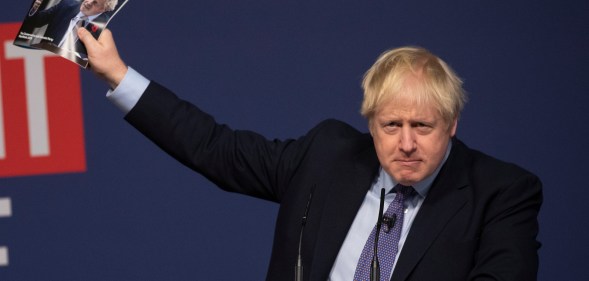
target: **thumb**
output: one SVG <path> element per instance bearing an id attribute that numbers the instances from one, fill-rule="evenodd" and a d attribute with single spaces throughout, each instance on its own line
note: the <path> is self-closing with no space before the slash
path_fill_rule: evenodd
<path id="1" fill-rule="evenodd" d="M 95 52 L 94 51 L 97 47 L 98 49 L 98 41 L 91 35 L 89 31 L 84 28 L 78 28 L 77 32 L 79 39 L 84 45 L 89 53 Z"/>

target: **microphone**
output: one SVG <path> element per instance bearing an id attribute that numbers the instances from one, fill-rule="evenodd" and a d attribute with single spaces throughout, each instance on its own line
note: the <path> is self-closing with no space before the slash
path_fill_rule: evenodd
<path id="1" fill-rule="evenodd" d="M 374 246 L 373 257 L 371 264 L 370 275 L 370 281 L 380 281 L 380 267 L 378 257 L 378 244 L 380 231 L 383 219 L 383 212 L 384 204 L 385 190 L 383 187 L 381 190 L 379 212 L 376 227 Z"/>
<path id="2" fill-rule="evenodd" d="M 301 254 L 303 235 L 304 229 L 306 224 L 309 211 L 315 186 L 314 186 L 309 195 L 305 209 L 304 216 L 303 214 L 301 225 L 301 229 L 299 238 L 298 251 L 297 262 L 295 268 L 295 281 L 303 281 L 303 271 L 302 254 Z"/>
<path id="3" fill-rule="evenodd" d="M 383 222 L 386 226 L 385 230 L 384 228 L 385 233 L 389 233 L 392 228 L 394 227 L 397 219 L 397 217 L 396 213 L 393 213 L 392 217 L 384 216 L 383 217 Z"/>

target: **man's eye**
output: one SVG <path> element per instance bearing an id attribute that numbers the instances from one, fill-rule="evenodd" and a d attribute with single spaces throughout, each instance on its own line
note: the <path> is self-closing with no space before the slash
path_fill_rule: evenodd
<path id="1" fill-rule="evenodd" d="M 413 124 L 412 123 L 412 127 L 420 128 L 424 128 L 431 127 L 431 125 L 423 122 L 417 122 Z"/>
<path id="2" fill-rule="evenodd" d="M 418 132 L 424 133 L 428 133 L 432 131 L 433 130 L 433 126 L 429 124 L 423 123 L 418 123 L 413 126 L 418 130 Z"/>
<path id="3" fill-rule="evenodd" d="M 396 122 L 391 122 L 387 123 L 384 123 L 383 126 L 383 130 L 388 133 L 391 133 L 397 131 L 400 126 L 400 124 Z"/>

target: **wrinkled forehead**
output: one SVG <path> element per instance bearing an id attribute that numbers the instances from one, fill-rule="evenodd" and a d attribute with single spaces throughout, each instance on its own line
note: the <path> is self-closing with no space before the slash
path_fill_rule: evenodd
<path id="1" fill-rule="evenodd" d="M 407 117 L 432 120 L 442 118 L 441 111 L 436 103 L 430 100 L 422 99 L 417 99 L 413 96 L 409 95 L 396 95 L 382 101 L 376 108 L 374 116 L 403 117 Z"/>

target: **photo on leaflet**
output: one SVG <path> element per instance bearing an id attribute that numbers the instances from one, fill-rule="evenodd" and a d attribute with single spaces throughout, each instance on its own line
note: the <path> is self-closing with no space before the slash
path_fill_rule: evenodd
<path id="1" fill-rule="evenodd" d="M 85 47 L 79 39 L 76 30 L 80 28 L 85 28 L 97 39 L 103 30 L 120 9 L 125 5 L 128 0 L 34 0 L 27 12 L 14 42 L 17 46 L 35 49 L 43 49 L 57 54 L 86 68 L 88 64 L 87 52 Z"/>

